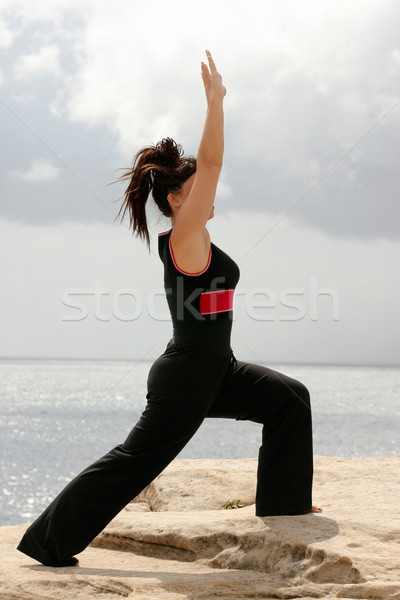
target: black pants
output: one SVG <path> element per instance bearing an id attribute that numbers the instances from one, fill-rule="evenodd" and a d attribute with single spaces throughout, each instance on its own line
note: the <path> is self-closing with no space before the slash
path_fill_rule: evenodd
<path id="1" fill-rule="evenodd" d="M 218 417 L 253 421 L 262 424 L 262 444 L 259 450 L 256 498 L 256 516 L 297 514 L 311 509 L 313 469 L 312 422 L 309 393 L 306 387 L 298 381 L 266 367 L 237 360 L 232 353 L 228 356 L 221 356 L 191 344 L 176 343 L 171 340 L 163 354 L 156 359 L 149 370 L 147 404 L 141 417 L 124 442 L 111 450 L 76 476 L 29 527 L 18 545 L 18 550 L 47 565 L 57 565 L 85 548 L 125 506 L 153 481 L 180 452 L 199 428 L 205 417 Z"/>

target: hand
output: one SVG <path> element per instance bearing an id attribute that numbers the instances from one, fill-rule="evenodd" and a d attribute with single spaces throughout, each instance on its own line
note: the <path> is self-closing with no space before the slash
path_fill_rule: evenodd
<path id="1" fill-rule="evenodd" d="M 201 72 L 207 100 L 208 105 L 212 96 L 215 96 L 223 98 L 226 94 L 226 89 L 222 82 L 222 77 L 218 72 L 210 52 L 207 49 L 206 52 L 210 68 L 210 71 L 205 63 L 201 63 L 202 72 Z"/>

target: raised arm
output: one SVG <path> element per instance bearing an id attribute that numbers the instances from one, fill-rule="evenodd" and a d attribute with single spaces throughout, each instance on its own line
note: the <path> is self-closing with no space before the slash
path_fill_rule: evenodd
<path id="1" fill-rule="evenodd" d="M 222 77 L 218 72 L 211 54 L 206 50 L 209 67 L 203 62 L 201 66 L 203 82 L 207 101 L 207 111 L 202 136 L 197 155 L 196 172 L 191 190 L 180 206 L 175 221 L 173 235 L 174 245 L 182 248 L 186 245 L 188 251 L 188 245 L 191 241 L 195 242 L 203 238 L 204 230 L 211 213 L 215 197 L 219 177 L 223 162 L 224 140 L 223 129 L 224 125 L 223 100 L 226 90 L 222 83 Z"/>
<path id="2" fill-rule="evenodd" d="M 222 168 L 224 145 L 224 137 L 223 128 L 224 124 L 223 105 L 223 99 L 226 93 L 226 89 L 222 84 L 222 77 L 218 72 L 210 53 L 207 54 L 210 66 L 211 74 L 204 62 L 202 65 L 202 75 L 207 101 L 207 112 L 201 141 L 198 152 L 197 163 L 200 161 L 200 166 L 211 164 Z"/>

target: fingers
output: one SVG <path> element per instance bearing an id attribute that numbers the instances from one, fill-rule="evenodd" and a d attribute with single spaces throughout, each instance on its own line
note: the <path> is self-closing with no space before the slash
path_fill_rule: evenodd
<path id="1" fill-rule="evenodd" d="M 202 74 L 203 76 L 207 76 L 210 77 L 209 71 L 207 66 L 203 61 L 201 64 Z"/>
<path id="2" fill-rule="evenodd" d="M 217 71 L 214 61 L 209 50 L 206 50 L 206 53 L 210 67 L 211 74 L 212 73 L 216 73 Z"/>
<path id="3" fill-rule="evenodd" d="M 217 69 L 210 52 L 207 49 L 206 52 L 209 64 L 210 70 L 204 62 L 201 63 L 201 72 L 207 95 L 211 93 L 211 90 L 214 90 L 215 94 L 222 97 L 226 95 L 226 88 L 222 84 L 222 78 Z"/>
<path id="4" fill-rule="evenodd" d="M 203 62 L 202 65 L 202 69 L 201 73 L 203 81 L 203 83 L 206 89 L 210 86 L 211 82 L 211 77 L 207 67 Z"/>
<path id="5" fill-rule="evenodd" d="M 211 77 L 207 66 L 203 63 L 201 65 L 201 73 L 203 80 L 204 84 L 210 84 L 211 82 Z"/>

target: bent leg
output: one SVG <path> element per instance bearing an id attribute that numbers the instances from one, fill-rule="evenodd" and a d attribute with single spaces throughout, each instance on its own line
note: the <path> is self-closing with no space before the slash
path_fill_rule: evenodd
<path id="1" fill-rule="evenodd" d="M 238 360 L 230 378 L 226 378 L 221 391 L 208 412 L 207 417 L 233 418 L 239 420 L 249 420 L 262 424 L 262 444 L 259 450 L 257 478 L 256 505 L 256 516 L 299 514 L 311 510 L 312 500 L 313 461 L 312 418 L 309 392 L 301 382 L 267 367 Z"/>

